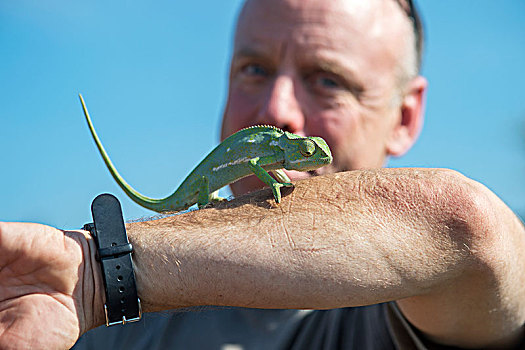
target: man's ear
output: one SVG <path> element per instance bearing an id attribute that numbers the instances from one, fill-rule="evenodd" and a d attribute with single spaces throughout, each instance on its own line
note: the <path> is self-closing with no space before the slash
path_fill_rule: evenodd
<path id="1" fill-rule="evenodd" d="M 389 139 L 386 144 L 386 151 L 389 156 L 400 156 L 407 152 L 417 140 L 423 124 L 424 116 L 425 95 L 427 87 L 427 81 L 423 76 L 418 76 L 411 81 L 408 85 L 407 93 L 404 96 Z"/>

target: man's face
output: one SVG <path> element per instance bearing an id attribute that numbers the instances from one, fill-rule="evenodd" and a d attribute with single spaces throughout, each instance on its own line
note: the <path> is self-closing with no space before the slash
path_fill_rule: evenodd
<path id="1" fill-rule="evenodd" d="M 394 1 L 328 0 L 248 0 L 239 19 L 232 58 L 228 101 L 224 112 L 221 136 L 222 140 L 243 127 L 260 124 L 270 124 L 300 135 L 324 137 L 331 149 L 335 160 L 332 165 L 319 169 L 319 174 L 339 171 L 382 166 L 390 152 L 388 144 L 401 115 L 397 95 L 399 63 L 406 51 L 406 19 Z M 236 195 L 262 186 L 259 180 L 247 178 L 231 186 Z M 292 179 L 308 177 L 309 173 L 287 172 Z"/>

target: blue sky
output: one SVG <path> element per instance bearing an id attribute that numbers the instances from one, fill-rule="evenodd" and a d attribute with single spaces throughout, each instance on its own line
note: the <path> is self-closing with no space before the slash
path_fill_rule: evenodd
<path id="1" fill-rule="evenodd" d="M 121 174 L 138 190 L 148 196 L 161 197 L 171 193 L 191 170 L 217 142 L 220 118 L 225 99 L 229 58 L 235 18 L 242 1 L 101 1 L 77 2 L 61 0 L 0 0 L 0 220 L 40 222 L 62 228 L 77 228 L 90 220 L 90 202 L 98 193 L 111 192 L 120 197 L 126 219 L 154 215 L 126 198 L 107 172 L 85 126 L 77 94 L 83 94 L 100 137 Z M 427 41 L 423 74 L 430 80 L 425 125 L 419 141 L 406 156 L 391 161 L 389 166 L 445 167 L 457 170 L 489 187 L 515 211 L 525 215 L 525 92 L 525 4 L 522 0 L 490 1 L 439 0 L 418 2 L 426 23 Z"/>

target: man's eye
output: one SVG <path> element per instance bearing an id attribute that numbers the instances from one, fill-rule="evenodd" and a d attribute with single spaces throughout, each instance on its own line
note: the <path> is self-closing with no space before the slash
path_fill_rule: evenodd
<path id="1" fill-rule="evenodd" d="M 255 77 L 259 76 L 259 77 L 268 75 L 268 73 L 265 68 L 258 64 L 247 64 L 242 68 L 242 72 L 247 75 Z"/>
<path id="2" fill-rule="evenodd" d="M 318 71 L 308 75 L 306 78 L 307 83 L 312 92 L 322 95 L 331 95 L 341 90 L 346 89 L 339 78 L 333 74 L 322 71 Z"/>
<path id="3" fill-rule="evenodd" d="M 341 86 L 336 80 L 329 77 L 323 76 L 320 76 L 316 77 L 315 82 L 316 86 L 320 88 L 335 89 L 340 88 Z"/>

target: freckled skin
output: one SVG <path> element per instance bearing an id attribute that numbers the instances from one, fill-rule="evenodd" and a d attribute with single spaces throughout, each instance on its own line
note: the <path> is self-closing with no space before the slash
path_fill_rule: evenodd
<path id="1" fill-rule="evenodd" d="M 84 102 L 82 96 L 79 96 L 90 131 L 102 157 L 112 176 L 125 193 L 134 201 L 145 208 L 159 212 L 184 210 L 195 204 L 203 206 L 213 200 L 219 199 L 213 192 L 227 185 L 249 175 L 254 174 L 272 189 L 276 203 L 281 202 L 280 187 L 286 187 L 293 186 L 288 178 L 281 169 L 304 171 L 314 170 L 331 163 L 332 159 L 331 153 L 325 141 L 319 137 L 302 137 L 282 130 L 272 126 L 256 126 L 243 129 L 227 138 L 208 154 L 194 169 L 186 178 L 173 194 L 163 199 L 155 199 L 144 196 L 132 188 L 121 176 L 112 163 L 102 145 L 95 131 Z M 281 182 L 276 181 L 267 172 L 272 170 Z"/>

